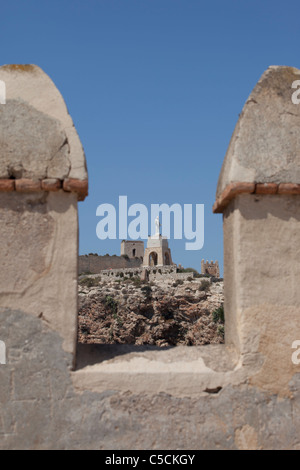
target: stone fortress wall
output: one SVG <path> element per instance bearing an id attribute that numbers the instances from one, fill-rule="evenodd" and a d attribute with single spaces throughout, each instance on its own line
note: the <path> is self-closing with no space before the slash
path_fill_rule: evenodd
<path id="1" fill-rule="evenodd" d="M 85 273 L 97 274 L 104 270 L 114 270 L 138 268 L 142 265 L 142 260 L 139 258 L 127 258 L 123 256 L 119 256 L 95 255 L 89 254 L 91 255 L 85 255 L 79 256 L 78 267 L 78 271 L 79 275 Z"/>
<path id="2" fill-rule="evenodd" d="M 164 276 L 180 279 L 186 279 L 194 276 L 193 272 L 177 272 L 176 265 L 142 267 L 142 260 L 138 258 L 129 258 L 122 256 L 115 256 L 90 254 L 79 256 L 78 271 L 78 275 L 91 274 L 100 274 L 106 277 L 110 276 L 118 278 L 119 277 L 129 277 L 136 276 L 141 277 L 145 269 L 148 271 L 150 278 Z M 202 261 L 204 265 L 201 265 L 201 274 L 208 275 L 218 278 L 220 277 L 219 273 L 218 260 L 216 263 L 210 262 L 212 263 Z"/>
<path id="3" fill-rule="evenodd" d="M 177 268 L 175 264 L 171 266 L 161 266 L 133 268 L 116 269 L 106 270 L 101 271 L 100 274 L 103 279 L 107 278 L 111 278 L 120 279 L 124 277 L 128 277 L 129 278 L 134 277 L 138 277 L 143 278 L 146 271 L 146 278 L 150 280 L 150 281 L 161 277 L 175 279 L 187 279 L 190 277 L 194 277 L 194 272 L 182 273 L 177 273 Z"/>
<path id="4" fill-rule="evenodd" d="M 158 233 L 156 237 L 149 237 L 146 250 L 144 247 L 144 241 L 121 240 L 121 256 L 111 256 L 107 255 L 103 256 L 94 254 L 79 256 L 78 271 L 79 275 L 86 274 L 100 274 L 105 277 L 138 277 L 151 280 L 161 276 L 182 279 L 186 279 L 189 277 L 194 277 L 194 273 L 177 272 L 177 267 L 172 261 L 171 251 L 168 245 L 168 240 Z M 218 278 L 220 277 L 219 266 L 218 261 L 209 263 L 202 260 L 201 265 L 201 274 L 208 275 Z"/>
<path id="5" fill-rule="evenodd" d="M 146 276 L 146 278 L 164 275 L 165 276 L 186 278 L 185 273 L 178 273 L 178 277 L 176 272 L 177 266 L 172 263 L 171 252 L 168 246 L 168 240 L 161 238 L 149 241 L 155 246 L 148 247 L 144 250 L 144 241 L 128 241 L 123 240 L 121 243 L 121 256 L 100 256 L 91 254 L 79 257 L 79 274 L 89 273 L 94 274 L 100 273 L 103 277 L 129 277 L 136 276 L 141 277 Z M 148 262 L 152 260 L 149 254 L 156 255 L 156 264 L 152 266 Z M 163 265 L 166 259 L 163 253 L 168 253 L 168 265 Z M 157 265 L 157 263 L 163 263 Z"/>

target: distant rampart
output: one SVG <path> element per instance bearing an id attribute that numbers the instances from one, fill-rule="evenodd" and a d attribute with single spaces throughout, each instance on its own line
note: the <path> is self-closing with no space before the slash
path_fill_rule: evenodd
<path id="1" fill-rule="evenodd" d="M 85 273 L 89 273 L 96 274 L 103 270 L 115 269 L 128 268 L 136 268 L 142 266 L 142 260 L 138 258 L 128 258 L 123 256 L 95 255 L 87 255 L 79 256 L 78 270 L 79 274 Z"/>

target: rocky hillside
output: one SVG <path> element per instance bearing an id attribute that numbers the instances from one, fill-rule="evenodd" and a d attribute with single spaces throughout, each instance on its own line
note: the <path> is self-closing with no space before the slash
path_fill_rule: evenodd
<path id="1" fill-rule="evenodd" d="M 101 280 L 100 276 L 82 276 L 79 281 L 79 329 L 78 334 L 80 343 L 123 343 L 141 345 L 145 344 L 161 346 L 176 345 L 198 345 L 222 343 L 224 331 L 222 306 L 223 302 L 223 281 L 213 282 L 212 278 L 198 278 L 186 280 L 158 279 L 154 281 L 145 283 L 136 278 L 117 280 Z"/>

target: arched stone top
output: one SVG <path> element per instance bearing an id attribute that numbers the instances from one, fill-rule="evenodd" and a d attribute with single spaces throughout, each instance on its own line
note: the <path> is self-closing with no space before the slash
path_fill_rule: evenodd
<path id="1" fill-rule="evenodd" d="M 157 258 L 159 254 L 159 251 L 155 249 L 152 248 L 151 251 L 149 249 L 149 259 L 152 255 L 156 255 Z"/>
<path id="2" fill-rule="evenodd" d="M 293 83 L 300 80 L 300 70 L 291 67 L 281 66 L 271 66 L 264 73 L 247 100 L 241 113 L 230 142 L 219 178 L 216 197 L 215 212 L 222 212 L 228 201 L 237 194 L 256 192 L 258 185 L 259 193 L 266 192 L 270 194 L 280 192 L 280 184 L 285 191 L 289 190 L 294 193 L 300 190 L 300 140 L 299 136 L 300 112 L 300 104 L 293 103 L 292 98 L 300 87 L 292 87 Z"/>
<path id="3" fill-rule="evenodd" d="M 34 65 L 5 65 L 0 68 L 0 81 L 5 83 L 6 93 L 6 103 L 0 106 L 0 190 L 38 191 L 43 190 L 54 191 L 62 188 L 66 191 L 77 192 L 82 200 L 87 193 L 87 173 L 85 155 L 79 138 L 62 96 L 50 78 L 38 67 Z"/>

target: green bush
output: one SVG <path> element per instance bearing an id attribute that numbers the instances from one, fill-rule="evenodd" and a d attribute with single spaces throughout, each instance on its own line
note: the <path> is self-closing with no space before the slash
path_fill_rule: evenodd
<path id="1" fill-rule="evenodd" d="M 110 296 L 106 296 L 105 301 L 105 305 L 109 308 L 110 308 L 114 315 L 115 313 L 116 315 L 118 308 L 118 301 L 114 299 L 114 298 Z"/>
<path id="2" fill-rule="evenodd" d="M 224 308 L 223 303 L 221 306 L 216 309 L 212 312 L 212 318 L 214 323 L 218 325 L 217 328 L 217 332 L 224 340 L 225 334 L 225 326 L 224 328 L 225 321 Z"/>
<path id="3" fill-rule="evenodd" d="M 152 288 L 148 285 L 146 285 L 142 287 L 141 290 L 147 299 L 151 298 L 152 290 Z"/>
<path id="4" fill-rule="evenodd" d="M 197 270 L 193 268 L 178 268 L 177 271 L 179 273 L 194 273 L 195 275 L 199 274 Z"/>
<path id="5" fill-rule="evenodd" d="M 123 321 L 119 316 L 117 313 L 113 313 L 113 317 L 116 321 L 118 325 L 118 326 L 122 327 L 124 322 Z"/>
<path id="6" fill-rule="evenodd" d="M 138 277 L 132 277 L 131 280 L 136 287 L 140 287 L 142 283 L 141 279 Z"/>
<path id="7" fill-rule="evenodd" d="M 198 289 L 200 291 L 208 292 L 206 291 L 208 291 L 210 286 L 210 282 L 206 280 L 202 281 Z"/>
<path id="8" fill-rule="evenodd" d="M 222 336 L 223 340 L 225 336 L 225 330 L 224 325 L 219 325 L 217 331 L 220 336 Z"/>
<path id="9" fill-rule="evenodd" d="M 223 282 L 224 279 L 222 278 L 212 277 L 211 280 L 213 283 L 219 282 Z"/>
<path id="10" fill-rule="evenodd" d="M 220 323 L 224 324 L 225 322 L 224 307 L 222 304 L 220 307 L 216 309 L 212 312 L 212 316 L 214 323 Z"/>
<path id="11" fill-rule="evenodd" d="M 78 282 L 80 286 L 85 286 L 89 288 L 91 287 L 98 286 L 101 279 L 101 277 L 89 278 L 91 277 L 85 277 L 81 279 L 80 278 L 79 282 Z"/>
<path id="12" fill-rule="evenodd" d="M 185 282 L 183 280 L 177 279 L 173 284 L 172 286 L 174 287 L 178 287 L 176 286 L 181 285 Z"/>

